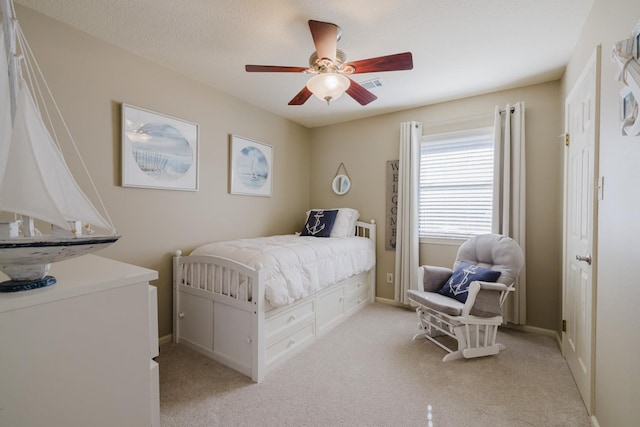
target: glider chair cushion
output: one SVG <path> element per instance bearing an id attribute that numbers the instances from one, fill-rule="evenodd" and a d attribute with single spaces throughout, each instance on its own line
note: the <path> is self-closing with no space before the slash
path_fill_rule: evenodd
<path id="1" fill-rule="evenodd" d="M 509 291 L 513 291 L 515 282 L 524 264 L 524 258 L 521 248 L 513 239 L 499 234 L 487 234 L 473 237 L 460 246 L 453 268 L 429 266 L 419 266 L 418 271 L 418 282 L 421 289 L 408 291 L 407 294 L 419 317 L 419 333 L 415 335 L 414 339 L 425 337 L 450 352 L 445 356 L 444 361 L 464 357 L 475 357 L 498 353 L 504 346 L 495 342 L 498 325 L 502 323 L 502 306 Z M 454 351 L 433 338 L 441 335 L 448 335 L 458 340 L 458 350 Z"/>

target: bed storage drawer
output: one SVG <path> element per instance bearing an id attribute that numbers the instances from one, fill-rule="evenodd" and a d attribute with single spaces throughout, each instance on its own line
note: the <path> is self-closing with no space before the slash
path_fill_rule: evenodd
<path id="1" fill-rule="evenodd" d="M 266 350 L 266 362 L 267 366 L 271 367 L 275 364 L 283 360 L 298 349 L 304 348 L 305 344 L 314 339 L 314 325 L 312 321 L 306 325 L 272 344 Z"/>
<path id="2" fill-rule="evenodd" d="M 370 296 L 368 290 L 368 286 L 360 291 L 360 292 L 353 295 L 348 298 L 345 303 L 345 312 L 348 317 L 350 315 L 367 304 L 370 300 Z"/>
<path id="3" fill-rule="evenodd" d="M 358 295 L 369 290 L 369 274 L 359 274 L 361 275 L 354 276 L 348 279 L 345 285 L 345 295 L 348 299 L 354 295 Z"/>
<path id="4" fill-rule="evenodd" d="M 304 323 L 312 321 L 314 317 L 314 301 L 306 301 L 276 314 L 272 315 L 267 319 L 266 326 L 266 334 L 268 342 L 271 342 L 277 340 L 283 335 L 287 335 L 292 331 L 297 329 Z"/>

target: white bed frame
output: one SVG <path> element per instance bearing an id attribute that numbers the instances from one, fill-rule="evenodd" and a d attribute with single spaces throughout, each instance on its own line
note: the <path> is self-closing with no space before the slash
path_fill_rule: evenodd
<path id="1" fill-rule="evenodd" d="M 253 268 L 222 257 L 208 256 L 181 256 L 181 251 L 176 251 L 173 261 L 173 332 L 174 342 L 183 344 L 260 382 L 268 372 L 303 348 L 375 299 L 375 266 L 369 271 L 349 278 L 285 307 L 267 309 L 264 280 L 260 266 Z M 376 242 L 376 226 L 373 220 L 369 223 L 357 221 L 355 235 L 368 238 Z M 189 277 L 209 277 L 210 271 L 216 271 L 215 277 L 222 277 L 222 286 L 215 287 L 204 280 L 190 280 Z M 248 284 L 253 298 L 248 298 L 237 290 L 243 282 Z"/>

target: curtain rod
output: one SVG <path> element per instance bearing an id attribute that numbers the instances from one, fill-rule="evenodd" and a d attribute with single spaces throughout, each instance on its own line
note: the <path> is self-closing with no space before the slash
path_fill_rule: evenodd
<path id="1" fill-rule="evenodd" d="M 510 113 L 514 113 L 515 109 L 515 107 L 510 107 Z M 503 109 L 504 110 L 500 110 L 499 113 L 501 114 L 507 111 Z"/>
<path id="2" fill-rule="evenodd" d="M 496 113 L 492 112 L 488 112 L 484 113 L 481 113 L 453 118 L 449 119 L 437 120 L 429 122 L 423 122 L 423 127 L 433 126 L 445 124 L 452 123 L 465 120 L 478 119 L 487 117 L 487 118 L 492 116 Z M 510 113 L 514 113 L 516 107 L 510 107 Z M 507 109 L 503 109 L 498 112 L 502 115 Z"/>

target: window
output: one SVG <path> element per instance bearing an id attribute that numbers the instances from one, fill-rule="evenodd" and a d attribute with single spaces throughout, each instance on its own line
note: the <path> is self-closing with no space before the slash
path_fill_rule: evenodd
<path id="1" fill-rule="evenodd" d="M 462 132 L 423 136 L 421 147 L 419 195 L 419 232 L 421 238 L 444 238 L 448 239 L 465 238 L 475 235 L 491 232 L 493 185 L 493 162 L 494 132 L 493 128 L 481 128 Z"/>

